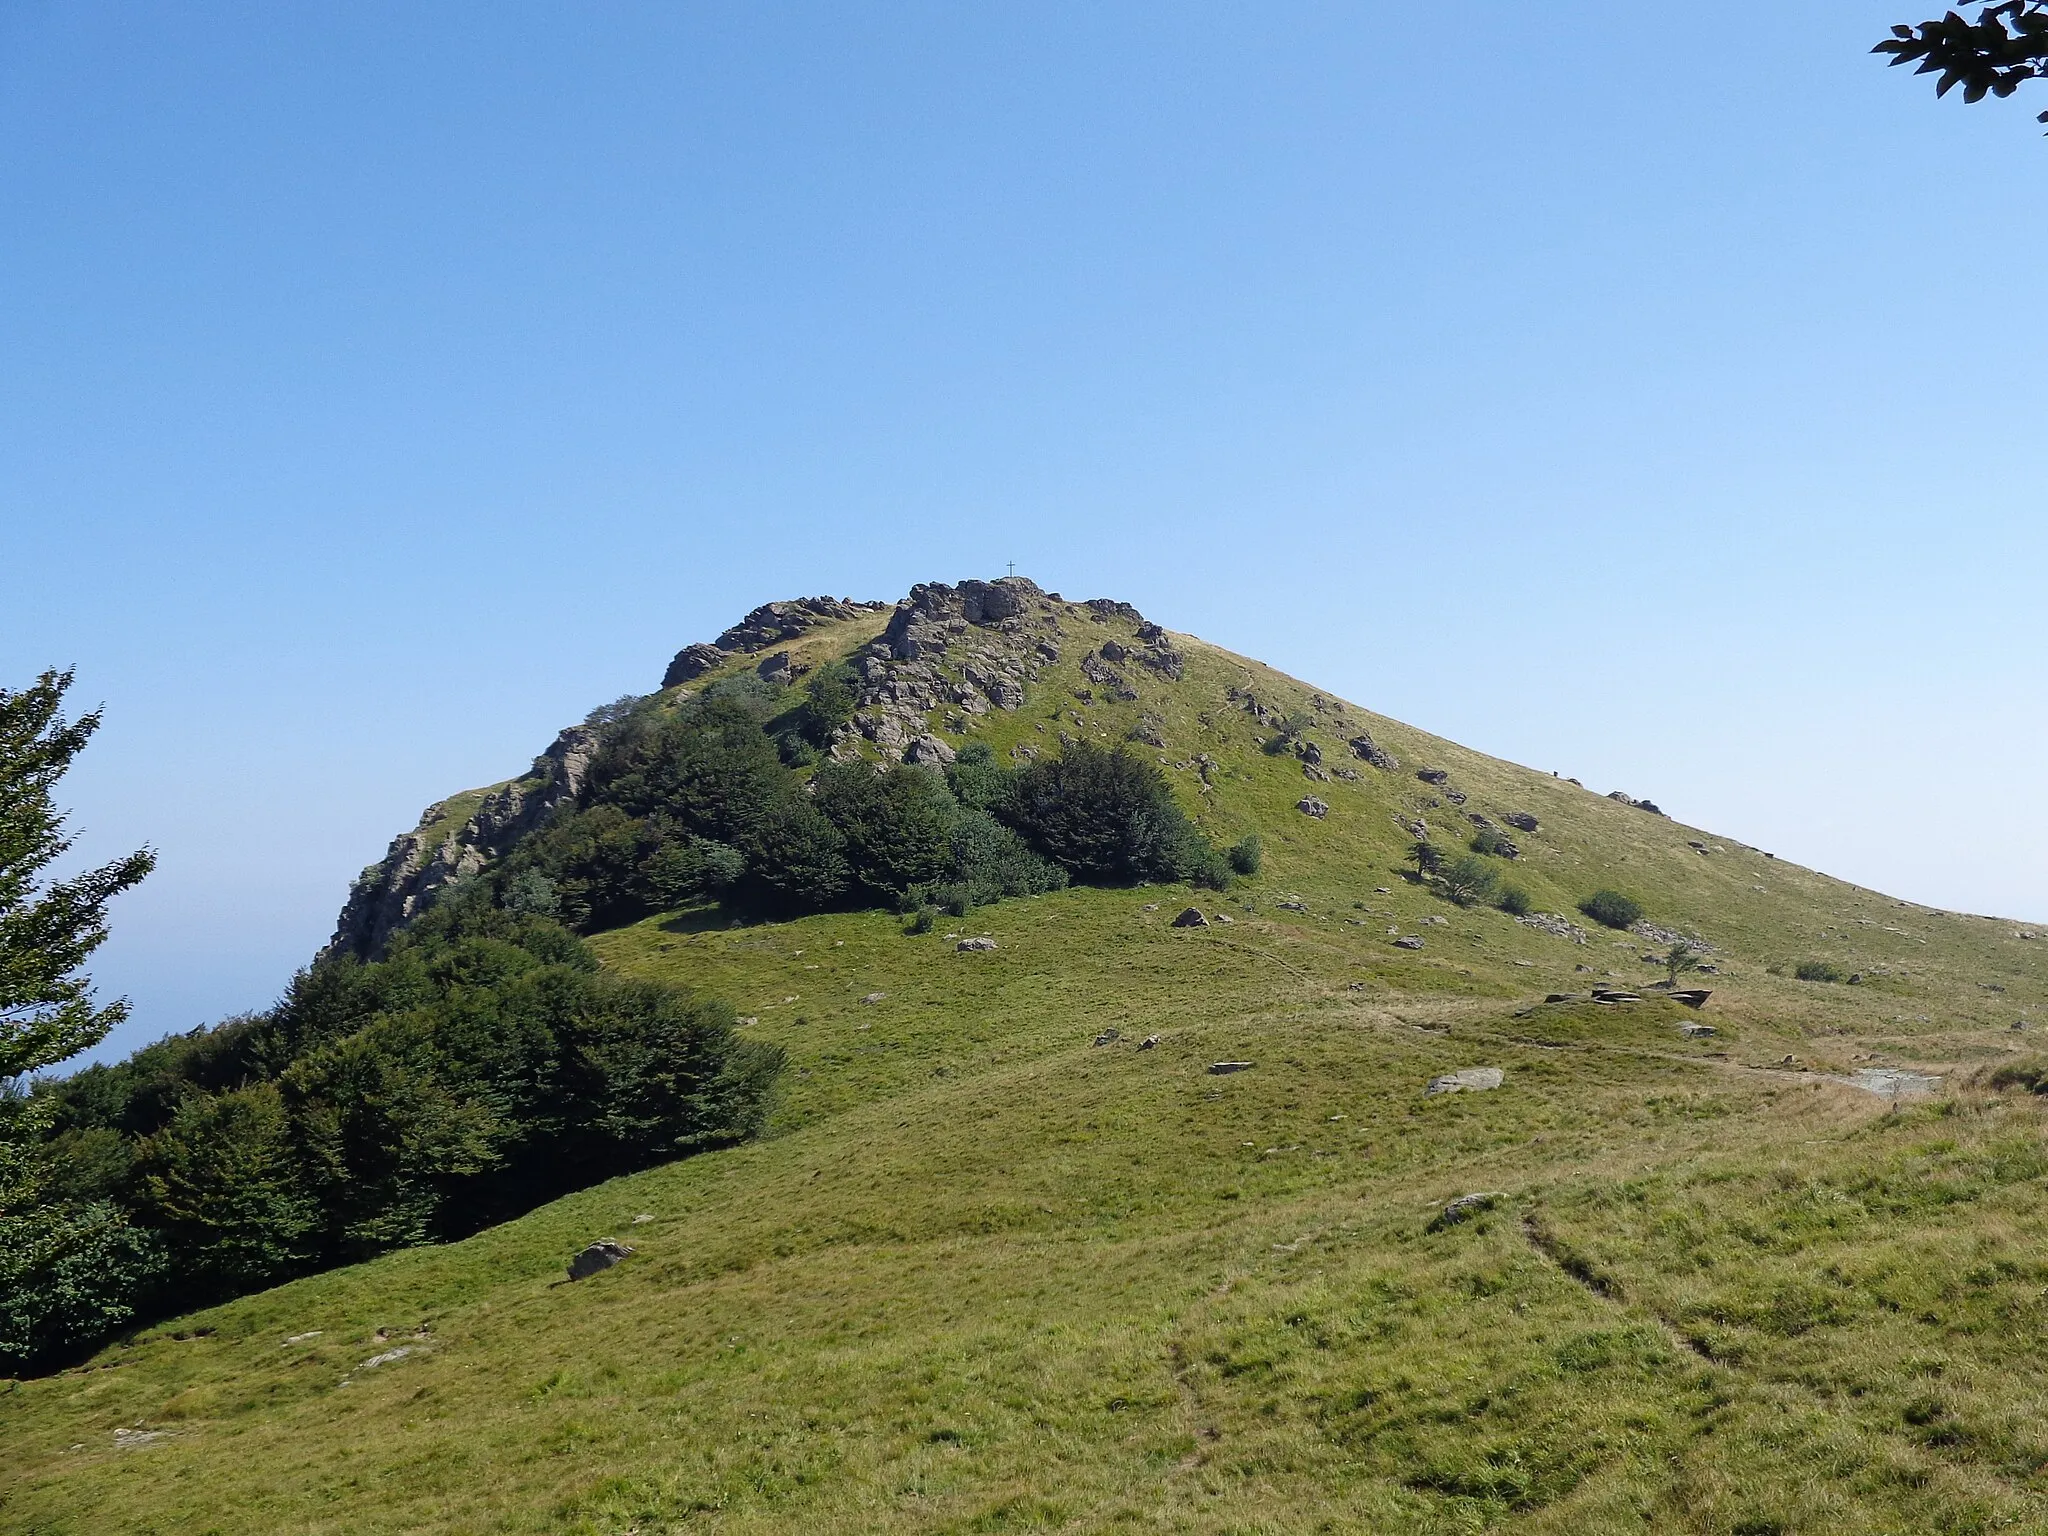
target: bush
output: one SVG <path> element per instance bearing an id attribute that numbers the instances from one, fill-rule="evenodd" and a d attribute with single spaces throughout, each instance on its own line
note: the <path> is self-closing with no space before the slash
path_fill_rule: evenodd
<path id="1" fill-rule="evenodd" d="M 1260 871 L 1262 864 L 1262 843 L 1258 834 L 1252 833 L 1239 840 L 1227 852 L 1227 860 L 1232 870 L 1238 875 L 1253 876 Z"/>
<path id="2" fill-rule="evenodd" d="M 1605 926 L 1619 930 L 1626 930 L 1643 917 L 1643 908 L 1639 902 L 1625 894 L 1603 888 L 1579 903 L 1579 909 L 1584 915 Z"/>
<path id="3" fill-rule="evenodd" d="M 1481 828 L 1476 831 L 1469 844 L 1472 851 L 1478 855 L 1495 856 L 1500 853 L 1504 845 L 1511 846 L 1511 841 L 1498 831 L 1491 828 Z"/>
<path id="4" fill-rule="evenodd" d="M 1468 906 L 1485 899 L 1493 890 L 1498 876 L 1483 859 L 1473 855 L 1466 855 L 1455 862 L 1442 875 L 1443 892 L 1452 900 L 1462 906 Z"/>
<path id="5" fill-rule="evenodd" d="M 1809 960 L 1797 963 L 1794 974 L 1797 979 L 1805 982 L 1840 983 L 1846 979 L 1846 972 L 1829 961 Z"/>
<path id="6" fill-rule="evenodd" d="M 1181 880 L 1221 887 L 1229 881 L 1230 867 L 1184 815 L 1161 771 L 1120 748 L 1108 750 L 1076 742 L 1056 758 L 1033 762 L 1020 771 L 997 813 L 1045 856 L 1077 878 L 1108 884 L 1130 884 L 1142 879 Z"/>
<path id="7" fill-rule="evenodd" d="M 1502 887 L 1496 895 L 1495 904 L 1499 910 L 1516 917 L 1527 915 L 1532 909 L 1531 899 L 1523 888 L 1511 884 Z"/>
<path id="8" fill-rule="evenodd" d="M 917 909 L 905 922 L 903 931 L 908 935 L 922 935 L 930 933 L 935 925 L 936 916 L 934 908 L 926 905 Z"/>

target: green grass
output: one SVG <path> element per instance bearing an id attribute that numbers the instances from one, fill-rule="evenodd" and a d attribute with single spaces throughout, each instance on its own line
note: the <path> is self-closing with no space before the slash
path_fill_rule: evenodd
<path id="1" fill-rule="evenodd" d="M 1182 686 L 1127 668 L 1145 698 L 1111 709 L 1072 701 L 1079 639 L 1102 628 L 1070 614 L 1071 653 L 1020 713 L 980 723 L 997 750 L 1065 728 L 1118 739 L 1142 710 L 1166 721 L 1166 767 L 1218 842 L 1260 831 L 1265 871 L 1231 892 L 1073 890 L 982 910 L 911 937 L 894 914 L 842 914 L 737 929 L 685 912 L 600 937 L 607 963 L 724 993 L 792 1058 L 769 1137 L 577 1194 L 463 1243 L 396 1254 L 155 1327 L 83 1368 L 0 1391 L 0 1527 L 11 1532 L 1285 1532 L 1982 1531 L 2048 1527 L 2044 1103 L 1999 1064 L 2028 1063 L 2009 1024 L 2045 991 L 2041 948 L 1988 921 L 1913 909 L 1349 708 L 1313 732 L 1333 766 L 1362 727 L 1409 768 L 1313 785 L 1223 693 L 1248 681 L 1275 710 L 1309 707 L 1310 689 L 1192 641 Z M 1455 825 L 1408 769 L 1443 765 L 1474 809 L 1541 816 L 1507 873 L 1553 913 L 1607 884 L 1716 946 L 1709 1009 L 1539 1000 L 1663 974 L 1638 958 L 1663 946 L 1594 928 L 1583 948 L 1484 908 L 1459 909 L 1402 876 L 1403 816 Z M 1947 1072 L 1942 1099 L 1896 1109 L 1833 1079 L 1870 1064 Z M 569 1254 L 605 1234 L 638 1247 L 626 1264 L 575 1286 L 559 1282 Z M 1505 1069 L 1496 1093 L 1423 1096 L 1429 1077 L 1478 1064 Z M 1819 955 L 1866 976 L 1861 987 L 1816 987 L 1770 972 Z M 1429 1230 L 1445 1200 L 1483 1189 L 1504 1199 L 1470 1222 Z M 1238 921 L 1195 931 L 1167 925 L 1190 902 Z M 997 950 L 963 955 L 949 936 L 987 933 Z M 1218 760 L 1208 794 L 1187 762 L 1202 751 Z M 1332 807 L 1320 823 L 1292 810 L 1311 791 Z M 1388 927 L 1425 937 L 1422 952 L 1392 949 Z M 116 1428 L 167 1433 L 117 1449 Z"/>

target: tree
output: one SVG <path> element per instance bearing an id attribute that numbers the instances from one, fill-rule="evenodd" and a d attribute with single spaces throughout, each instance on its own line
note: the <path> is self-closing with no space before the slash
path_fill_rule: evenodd
<path id="1" fill-rule="evenodd" d="M 1969 20 L 1952 9 L 1940 18 L 1917 25 L 1894 25 L 1891 37 L 1876 44 L 1872 52 L 1890 55 L 1891 66 L 1917 61 L 1916 74 L 1938 73 L 1937 96 L 1944 96 L 1957 85 L 1963 86 L 1965 102 L 1974 103 L 1988 95 L 2006 99 L 2029 79 L 2048 78 L 2048 0 L 1979 0 L 1976 18 Z M 2048 124 L 2048 111 L 2036 119 Z"/>
<path id="2" fill-rule="evenodd" d="M 67 723 L 60 709 L 74 674 L 51 670 L 22 691 L 0 689 L 0 1087 L 15 1086 L 26 1075 L 57 1063 L 99 1042 L 129 1011 L 125 1000 L 96 1007 L 83 964 L 107 937 L 106 908 L 113 897 L 140 882 L 154 866 L 154 854 L 146 849 L 65 880 L 43 883 L 44 873 L 74 842 L 52 800 L 52 790 L 101 723 L 98 710 Z M 33 1097 L 11 1092 L 0 1098 L 0 1213 L 34 1198 L 27 1164 L 43 1110 Z"/>
<path id="3" fill-rule="evenodd" d="M 1675 988 L 1679 975 L 1699 970 L 1701 963 L 1700 956 L 1693 946 L 1683 941 L 1672 944 L 1660 959 L 1667 972 L 1667 988 Z"/>
<path id="4" fill-rule="evenodd" d="M 1442 851 L 1426 839 L 1419 839 L 1410 845 L 1407 854 L 1408 860 L 1416 865 L 1418 877 L 1425 880 L 1442 868 L 1444 861 Z"/>
<path id="5" fill-rule="evenodd" d="M 1461 906 L 1471 905 L 1487 898 L 1493 891 L 1497 878 L 1493 869 L 1480 856 L 1468 854 L 1460 858 L 1446 870 L 1442 878 L 1444 894 Z"/>

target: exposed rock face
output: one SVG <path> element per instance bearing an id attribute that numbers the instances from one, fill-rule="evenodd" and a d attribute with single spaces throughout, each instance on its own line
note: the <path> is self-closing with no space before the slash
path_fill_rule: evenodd
<path id="1" fill-rule="evenodd" d="M 1455 1092 L 1487 1091 L 1499 1088 L 1505 1079 L 1502 1069 L 1489 1067 L 1467 1069 L 1439 1076 L 1430 1080 L 1424 1092 L 1431 1095 Z"/>
<path id="2" fill-rule="evenodd" d="M 1205 917 L 1197 908 L 1189 907 L 1176 916 L 1172 921 L 1171 926 L 1178 928 L 1203 927 L 1208 925 Z"/>
<path id="3" fill-rule="evenodd" d="M 668 688 L 694 679 L 734 655 L 767 649 L 797 637 L 821 624 L 882 611 L 887 604 L 821 596 L 763 604 L 719 636 L 715 643 L 690 645 L 677 654 L 664 676 L 661 687 Z"/>
<path id="4" fill-rule="evenodd" d="M 1425 768 L 1417 770 L 1416 775 L 1417 779 L 1434 786 L 1440 786 L 1446 783 L 1449 777 L 1448 771 L 1435 768 Z"/>
<path id="5" fill-rule="evenodd" d="M 382 956 L 393 934 L 422 912 L 438 891 L 475 872 L 578 796 L 601 737 L 595 727 L 577 726 L 564 730 L 534 764 L 530 774 L 489 794 L 466 823 L 429 849 L 424 831 L 441 817 L 441 805 L 430 806 L 418 828 L 395 839 L 380 863 L 365 870 L 352 888 L 325 954 L 352 954 L 367 961 Z"/>
<path id="6" fill-rule="evenodd" d="M 1509 825 L 1524 832 L 1533 834 L 1539 830 L 1540 824 L 1537 816 L 1524 812 L 1506 813 L 1502 819 Z"/>
<path id="7" fill-rule="evenodd" d="M 1307 796 L 1298 801 L 1295 808 L 1303 814 L 1315 819 L 1322 819 L 1328 815 L 1329 805 L 1316 796 Z"/>

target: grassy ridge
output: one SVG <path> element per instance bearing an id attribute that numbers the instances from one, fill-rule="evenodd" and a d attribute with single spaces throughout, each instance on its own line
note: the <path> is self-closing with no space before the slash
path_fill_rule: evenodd
<path id="1" fill-rule="evenodd" d="M 1309 688 L 1192 641 L 1181 685 L 1131 672 L 1142 698 L 1112 707 L 1072 699 L 1079 642 L 1105 627 L 1069 614 L 1075 648 L 1021 711 L 978 724 L 999 752 L 1068 732 L 1118 740 L 1145 714 L 1161 724 L 1167 770 L 1213 837 L 1264 834 L 1266 872 L 1224 897 L 1178 889 L 1074 890 L 986 909 L 916 939 L 877 912 L 734 929 L 685 912 L 599 937 L 607 964 L 723 992 L 793 1061 L 770 1139 L 599 1186 L 460 1244 L 396 1254 L 181 1319 L 74 1371 L 0 1394 L 0 1527 L 12 1531 L 1305 1531 L 1971 1531 L 2048 1525 L 2048 1432 L 2041 1431 L 2044 1126 L 2034 1098 L 1971 1086 L 1969 1074 L 2025 1045 L 2008 1026 L 2044 989 L 2041 947 L 2005 925 L 1911 908 L 1329 701 L 1316 737 L 1333 766 L 1359 727 L 1403 758 L 1402 772 L 1311 784 L 1225 693 L 1249 686 L 1273 709 L 1309 706 Z M 1545 993 L 1654 977 L 1643 943 L 1596 931 L 1585 947 L 1437 897 L 1401 877 L 1402 817 L 1453 825 L 1413 768 L 1446 767 L 1473 809 L 1540 816 L 1511 875 L 1550 911 L 1608 884 L 1717 946 L 1712 1007 L 1541 1005 Z M 1942 1099 L 1896 1109 L 1833 1078 L 1874 1063 L 1948 1072 Z M 602 1234 L 636 1244 L 627 1264 L 576 1286 L 557 1283 L 569 1252 Z M 1424 1097 L 1431 1075 L 1480 1064 L 1506 1070 L 1499 1092 Z M 1870 977 L 1852 989 L 1769 973 L 1817 957 Z M 1437 1227 L 1444 1201 L 1480 1189 L 1503 1198 L 1469 1222 Z M 1168 919 L 1192 900 L 1234 924 L 1174 931 Z M 991 953 L 959 954 L 948 932 L 994 936 Z M 1310 791 L 1332 807 L 1320 822 L 1292 809 Z M 1421 953 L 1392 949 L 1388 928 L 1425 937 Z M 1720 1034 L 1688 1041 L 1677 1024 L 1704 1017 Z M 117 1428 L 163 1437 L 117 1447 Z"/>

